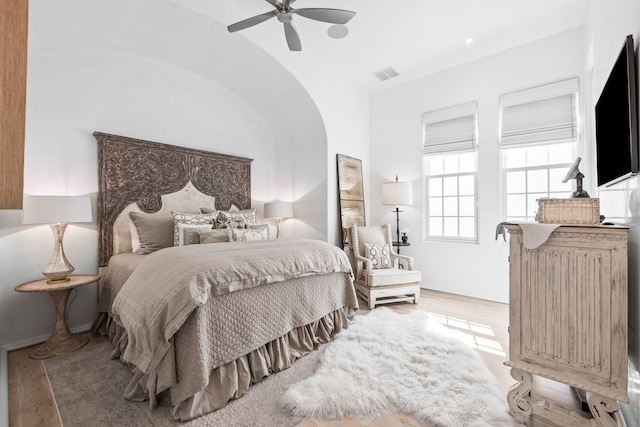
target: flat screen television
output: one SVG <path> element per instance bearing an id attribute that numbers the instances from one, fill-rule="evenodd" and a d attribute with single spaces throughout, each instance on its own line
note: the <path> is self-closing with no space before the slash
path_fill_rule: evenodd
<path id="1" fill-rule="evenodd" d="M 622 49 L 616 60 L 600 96 L 595 108 L 596 143 L 597 165 L 597 185 L 607 187 L 637 174 L 639 170 L 639 160 L 640 152 L 638 130 L 638 95 L 636 87 L 636 69 L 633 38 L 630 34 L 626 39 Z"/>

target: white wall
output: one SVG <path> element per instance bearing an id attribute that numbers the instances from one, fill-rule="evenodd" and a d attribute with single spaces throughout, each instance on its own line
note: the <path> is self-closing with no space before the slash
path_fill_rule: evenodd
<path id="1" fill-rule="evenodd" d="M 370 119 L 371 149 L 371 223 L 391 223 L 395 231 L 395 214 L 390 212 L 393 206 L 382 206 L 380 189 L 383 182 L 392 181 L 397 173 L 400 181 L 412 181 L 414 190 L 414 204 L 400 214 L 401 228 L 408 228 L 411 246 L 400 250 L 416 259 L 416 268 L 422 271 L 424 288 L 508 303 L 508 247 L 494 239 L 496 225 L 503 220 L 501 210 L 498 144 L 499 98 L 501 94 L 574 76 L 581 77 L 584 65 L 581 30 L 576 29 L 472 62 L 375 94 L 371 99 Z M 423 230 L 422 221 L 423 191 L 421 150 L 422 134 L 421 115 L 425 112 L 466 103 L 473 101 L 478 103 L 479 142 L 478 189 L 478 244 L 471 244 L 422 241 Z"/>
<path id="2" fill-rule="evenodd" d="M 628 304 L 629 316 L 629 358 L 633 366 L 629 375 L 630 404 L 622 406 L 629 427 L 640 427 L 640 347 L 640 202 L 640 190 L 638 190 L 638 178 L 636 177 L 609 188 L 595 193 L 600 199 L 601 213 L 607 216 L 616 217 L 617 220 L 630 226 L 628 246 L 629 282 L 628 292 L 629 296 Z M 621 49 L 626 36 L 630 34 L 634 37 L 636 52 L 636 65 L 640 66 L 639 44 L 640 40 L 640 0 L 618 0 L 604 4 L 600 1 L 592 0 L 590 4 L 591 23 L 585 28 L 585 50 L 591 59 L 587 64 L 588 82 L 590 86 L 587 109 L 589 113 L 594 111 L 595 105 L 613 65 Z M 587 142 L 589 151 L 595 159 L 595 146 L 593 121 L 589 123 L 590 132 Z M 640 95 L 640 73 L 638 73 L 637 87 Z"/>
<path id="3" fill-rule="evenodd" d="M 298 217 L 292 223 L 296 236 L 327 239 L 327 134 L 320 112 L 308 93 L 294 76 L 263 51 L 242 37 L 226 38 L 226 28 L 214 20 L 168 1 L 139 0 L 133 4 L 125 0 L 102 3 L 68 0 L 54 3 L 42 0 L 32 0 L 30 4 L 25 161 L 25 192 L 35 194 L 89 194 L 95 198 L 98 186 L 96 142 L 92 135 L 95 130 L 252 158 L 252 202 L 261 214 L 263 201 L 303 199 L 306 209 L 296 209 Z M 48 294 L 19 294 L 13 289 L 19 283 L 40 278 L 40 272 L 52 255 L 53 239 L 48 226 L 21 226 L 21 211 L 0 210 L 0 346 L 10 349 L 45 340 L 53 327 L 54 313 Z M 94 224 L 70 225 L 65 236 L 65 253 L 79 274 L 97 272 L 97 219 L 94 215 Z M 72 330 L 85 329 L 92 323 L 97 295 L 95 284 L 77 289 L 69 306 L 68 320 Z"/>
<path id="4" fill-rule="evenodd" d="M 342 243 L 337 175 L 337 153 L 362 160 L 363 185 L 365 196 L 365 216 L 368 224 L 371 199 L 371 188 L 369 182 L 371 163 L 369 149 L 370 149 L 368 128 L 369 118 L 369 97 L 350 90 L 346 87 L 340 88 L 332 84 L 331 91 L 326 90 L 322 91 L 310 90 L 323 114 L 328 129 L 327 146 L 327 156 L 328 160 L 327 169 L 327 187 L 329 191 L 327 202 L 328 210 L 328 219 L 329 241 L 341 247 Z"/>

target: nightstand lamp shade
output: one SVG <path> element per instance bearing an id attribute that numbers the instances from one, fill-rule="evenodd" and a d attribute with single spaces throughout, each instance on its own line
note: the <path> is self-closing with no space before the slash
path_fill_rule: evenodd
<path id="1" fill-rule="evenodd" d="M 264 204 L 264 215 L 265 219 L 268 218 L 275 219 L 277 228 L 277 238 L 280 238 L 280 225 L 283 219 L 293 217 L 293 206 L 291 202 L 276 201 L 274 202 L 269 202 Z"/>
<path id="2" fill-rule="evenodd" d="M 48 283 L 57 283 L 67 281 L 74 268 L 66 258 L 63 248 L 64 233 L 68 224 L 73 223 L 92 222 L 91 202 L 89 197 L 81 196 L 37 196 L 25 195 L 23 201 L 23 224 L 49 224 L 54 236 L 55 245 L 52 257 L 42 273 L 48 279 Z"/>

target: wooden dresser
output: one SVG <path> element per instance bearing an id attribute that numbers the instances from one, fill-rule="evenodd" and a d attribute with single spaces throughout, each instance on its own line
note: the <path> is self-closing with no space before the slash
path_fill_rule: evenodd
<path id="1" fill-rule="evenodd" d="M 553 231 L 546 242 L 534 249 L 526 249 L 523 240 L 523 231 L 518 224 L 506 224 L 510 237 L 510 301 L 509 356 L 505 364 L 511 367 L 511 375 L 517 382 L 508 393 L 509 411 L 519 422 L 525 422 L 530 415 L 537 414 L 563 426 L 616 426 L 619 415 L 619 401 L 628 402 L 627 389 L 628 368 L 627 347 L 627 245 L 628 229 L 624 227 L 590 226 L 560 226 Z M 570 385 L 586 391 L 588 404 L 594 419 L 586 419 L 548 402 L 531 402 L 532 375 L 537 375 Z"/>

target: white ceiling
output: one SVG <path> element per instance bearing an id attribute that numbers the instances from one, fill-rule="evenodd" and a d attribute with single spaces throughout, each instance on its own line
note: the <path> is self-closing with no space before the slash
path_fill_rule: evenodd
<path id="1" fill-rule="evenodd" d="M 330 24 L 310 20 L 298 15 L 294 15 L 294 22 L 302 41 L 302 52 L 289 52 L 281 23 L 274 18 L 245 30 L 227 36 L 232 37 L 245 37 L 259 46 L 296 74 L 315 73 L 331 79 L 340 78 L 367 92 L 373 92 L 482 57 L 574 28 L 585 24 L 589 0 L 401 0 L 391 1 L 371 0 L 296 0 L 294 7 L 328 7 L 355 11 L 356 15 L 347 25 L 350 31 L 347 37 L 339 40 L 330 38 L 327 33 Z M 272 10 L 272 6 L 264 0 L 170 0 L 177 4 L 196 10 L 226 25 Z M 371 73 L 391 65 L 400 73 L 400 77 L 384 82 L 378 81 Z M 466 38 L 474 38 L 474 43 L 465 45 Z"/>

